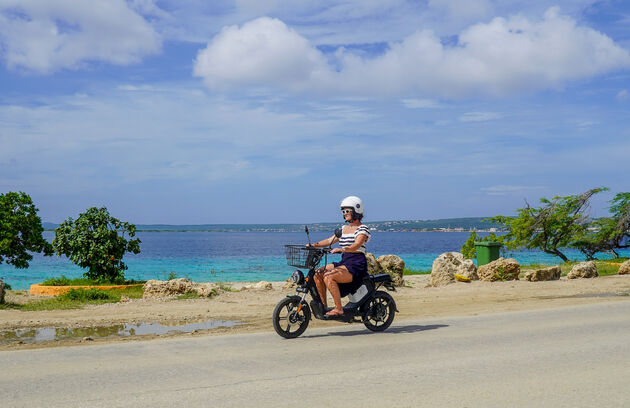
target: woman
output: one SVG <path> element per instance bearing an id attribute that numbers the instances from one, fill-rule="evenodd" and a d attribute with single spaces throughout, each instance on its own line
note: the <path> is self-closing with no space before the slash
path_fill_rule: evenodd
<path id="1" fill-rule="evenodd" d="M 349 196 L 342 200 L 340 206 L 345 222 L 350 224 L 342 228 L 342 234 L 339 239 L 334 235 L 327 239 L 311 244 L 316 247 L 327 247 L 339 241 L 340 248 L 334 248 L 331 253 L 342 253 L 341 262 L 334 262 L 318 269 L 314 277 L 317 288 L 324 307 L 327 307 L 327 300 L 326 289 L 330 291 L 335 307 L 325 315 L 330 316 L 344 315 L 341 303 L 341 298 L 356 289 L 361 284 L 363 277 L 367 275 L 366 244 L 370 237 L 369 227 L 361 223 L 364 213 L 363 203 L 359 197 Z"/>

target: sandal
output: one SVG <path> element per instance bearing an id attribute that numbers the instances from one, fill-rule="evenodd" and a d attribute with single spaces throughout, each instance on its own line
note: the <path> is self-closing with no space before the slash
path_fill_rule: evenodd
<path id="1" fill-rule="evenodd" d="M 342 316 L 344 314 L 343 311 L 337 311 L 333 309 L 333 310 L 330 311 L 326 313 L 326 316 Z"/>

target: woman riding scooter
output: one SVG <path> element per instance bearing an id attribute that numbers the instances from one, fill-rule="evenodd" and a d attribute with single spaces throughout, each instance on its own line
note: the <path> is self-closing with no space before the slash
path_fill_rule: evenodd
<path id="1" fill-rule="evenodd" d="M 330 291 L 335 307 L 325 315 L 330 316 L 336 316 L 343 315 L 343 310 L 341 302 L 342 297 L 355 290 L 361 283 L 363 278 L 367 275 L 366 244 L 370 238 L 370 232 L 368 227 L 361 223 L 364 213 L 364 208 L 361 199 L 355 196 L 350 196 L 343 199 L 340 204 L 344 220 L 349 225 L 342 227 L 342 234 L 339 239 L 334 235 L 327 239 L 311 244 L 316 247 L 327 247 L 339 241 L 340 248 L 333 248 L 331 253 L 342 253 L 341 262 L 334 262 L 318 269 L 314 277 L 317 289 L 325 308 L 327 305 L 326 289 Z"/>

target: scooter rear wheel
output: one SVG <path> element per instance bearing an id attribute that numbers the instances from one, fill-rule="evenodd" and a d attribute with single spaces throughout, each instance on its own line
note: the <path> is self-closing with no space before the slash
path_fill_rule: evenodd
<path id="1" fill-rule="evenodd" d="M 298 313 L 298 310 L 301 299 L 297 296 L 292 296 L 284 299 L 277 304 L 273 313 L 273 326 L 276 332 L 281 336 L 288 339 L 298 337 L 305 331 L 311 318 L 311 312 L 309 306 L 304 302 Z"/>
<path id="2" fill-rule="evenodd" d="M 377 332 L 386 330 L 394 320 L 396 308 L 394 303 L 389 295 L 382 291 L 377 291 L 372 298 L 368 302 L 365 314 L 363 318 L 363 323 L 369 330 Z"/>

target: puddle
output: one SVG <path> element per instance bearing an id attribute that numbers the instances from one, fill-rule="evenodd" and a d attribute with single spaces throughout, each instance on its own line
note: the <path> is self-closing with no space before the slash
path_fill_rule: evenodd
<path id="1" fill-rule="evenodd" d="M 81 339 L 87 337 L 95 338 L 120 337 L 126 337 L 140 335 L 158 335 L 180 333 L 190 333 L 196 330 L 204 330 L 213 329 L 221 327 L 232 327 L 240 324 L 239 322 L 223 320 L 209 320 L 197 322 L 167 324 L 151 323 L 127 324 L 78 328 L 40 328 L 0 331 L 0 344 L 8 344 L 17 342 L 28 343 L 37 343 L 41 342 L 71 339 Z"/>

